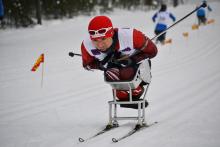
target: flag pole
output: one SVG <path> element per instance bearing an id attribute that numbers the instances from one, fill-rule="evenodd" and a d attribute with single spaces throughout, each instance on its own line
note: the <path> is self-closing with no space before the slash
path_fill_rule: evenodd
<path id="1" fill-rule="evenodd" d="M 44 74 L 44 52 L 43 55 L 43 60 L 42 69 L 41 82 L 41 88 L 43 88 L 43 84 Z"/>

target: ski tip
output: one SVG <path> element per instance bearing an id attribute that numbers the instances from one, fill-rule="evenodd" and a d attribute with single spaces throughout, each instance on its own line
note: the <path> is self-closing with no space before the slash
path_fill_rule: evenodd
<path id="1" fill-rule="evenodd" d="M 115 143 L 119 141 L 115 138 L 112 138 L 112 141 Z"/>
<path id="2" fill-rule="evenodd" d="M 86 141 L 82 138 L 77 139 L 80 141 L 78 142 L 82 142 Z"/>

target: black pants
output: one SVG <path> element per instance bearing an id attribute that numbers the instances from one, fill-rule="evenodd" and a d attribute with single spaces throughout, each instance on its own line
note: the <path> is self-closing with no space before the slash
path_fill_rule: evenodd
<path id="1" fill-rule="evenodd" d="M 206 20 L 207 20 L 205 16 L 197 16 L 198 20 L 198 25 L 205 24 L 206 24 Z"/>
<path id="2" fill-rule="evenodd" d="M 166 36 L 166 32 L 162 34 L 156 39 L 156 41 L 160 41 L 162 44 L 165 40 Z M 164 31 L 161 31 L 155 30 L 155 34 L 157 35 L 161 33 L 162 32 Z"/>

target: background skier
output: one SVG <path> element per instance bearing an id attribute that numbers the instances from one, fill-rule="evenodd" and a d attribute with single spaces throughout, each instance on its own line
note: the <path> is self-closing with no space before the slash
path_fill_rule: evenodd
<path id="1" fill-rule="evenodd" d="M 3 2 L 4 1 L 0 0 L 0 21 L 1 27 L 3 25 L 3 21 L 4 13 L 4 7 Z"/>
<path id="2" fill-rule="evenodd" d="M 202 7 L 201 8 L 197 10 L 196 15 L 197 13 L 198 25 L 204 24 L 205 25 L 207 21 L 207 11 L 206 13 L 207 9 L 209 12 L 212 11 L 211 7 L 208 5 L 206 0 L 204 0 L 203 3 L 206 3 L 207 7 L 206 8 Z"/>
<path id="3" fill-rule="evenodd" d="M 173 20 L 174 21 L 176 20 L 175 16 L 171 13 L 167 11 L 167 6 L 164 4 L 162 4 L 160 10 L 153 15 L 152 19 L 155 24 L 156 21 L 156 26 L 154 31 L 156 35 L 160 34 L 162 32 L 167 29 L 167 23 L 169 22 L 167 22 L 169 18 Z M 164 33 L 156 39 L 156 43 L 160 42 L 160 43 L 164 44 L 164 42 L 166 38 L 166 32 Z"/>

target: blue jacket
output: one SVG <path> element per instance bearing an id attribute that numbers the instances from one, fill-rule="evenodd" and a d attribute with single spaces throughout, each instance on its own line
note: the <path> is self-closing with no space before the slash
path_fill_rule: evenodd
<path id="1" fill-rule="evenodd" d="M 196 13 L 197 13 L 197 16 L 205 16 L 206 14 L 206 9 L 202 7 L 199 9 L 198 9 Z M 208 11 L 212 11 L 211 7 L 208 5 L 207 7 Z"/>
<path id="2" fill-rule="evenodd" d="M 0 0 L 0 17 L 3 17 L 4 15 L 4 8 L 2 0 Z"/>

